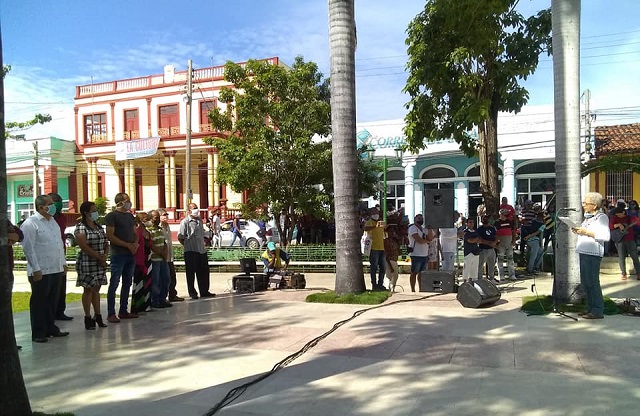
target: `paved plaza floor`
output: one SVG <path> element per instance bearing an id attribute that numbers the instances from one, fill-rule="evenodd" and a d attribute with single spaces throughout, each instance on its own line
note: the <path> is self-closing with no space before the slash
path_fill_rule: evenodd
<path id="1" fill-rule="evenodd" d="M 373 308 L 341 326 L 287 366 L 253 386 L 216 414 L 232 416 L 285 415 L 584 415 L 637 415 L 640 398 L 640 319 L 616 314 L 601 320 L 573 320 L 556 315 L 529 316 L 519 311 L 522 297 L 530 295 L 533 282 L 540 295 L 550 294 L 551 276 L 522 281 L 505 289 L 499 302 L 485 309 L 464 309 L 453 295 L 395 293 L 384 307 Z M 334 287 L 335 274 L 306 274 L 309 289 L 274 291 L 237 295 L 229 292 L 230 273 L 211 273 L 212 289 L 218 297 L 177 303 L 172 307 L 93 331 L 84 330 L 80 303 L 68 304 L 67 314 L 76 318 L 59 326 L 71 335 L 41 344 L 31 343 L 28 311 L 14 315 L 23 373 L 33 409 L 47 412 L 70 411 L 79 416 L 128 416 L 203 415 L 233 389 L 271 370 L 276 364 L 366 306 L 304 303 L 304 297 L 315 290 Z M 640 280 L 619 281 L 619 275 L 602 275 L 604 293 L 614 298 L 640 297 Z M 15 292 L 30 290 L 24 272 L 16 272 Z M 80 292 L 74 285 L 75 275 L 69 274 L 68 290 Z M 185 296 L 184 274 L 179 274 L 179 293 Z M 399 283 L 408 289 L 408 275 L 401 275 Z"/>

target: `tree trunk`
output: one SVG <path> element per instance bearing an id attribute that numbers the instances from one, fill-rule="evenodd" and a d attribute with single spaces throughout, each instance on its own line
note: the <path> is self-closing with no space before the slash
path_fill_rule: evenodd
<path id="1" fill-rule="evenodd" d="M 0 242 L 0 292 L 0 408 L 5 416 L 27 416 L 32 414 L 26 389 L 24 382 L 16 344 L 11 302 L 13 282 L 13 277 L 9 262 L 8 251 L 12 249 L 7 243 L 7 184 L 5 131 L 4 122 L 0 122 Z M 4 121 L 4 81 L 0 77 L 0 119 Z M 3 67 L 1 32 L 0 34 L 0 67 Z"/>
<path id="2" fill-rule="evenodd" d="M 363 292 L 365 288 L 360 241 L 357 206 L 358 200 L 357 186 L 358 182 L 355 113 L 355 61 L 356 33 L 354 11 L 354 0 L 328 0 L 329 19 L 332 140 L 332 155 L 334 182 L 335 205 L 336 247 L 336 277 L 335 290 L 338 295 Z"/>
<path id="3" fill-rule="evenodd" d="M 480 185 L 483 196 L 486 209 L 486 213 L 496 219 L 498 216 L 500 193 L 498 175 L 497 124 L 497 112 L 491 113 L 492 118 L 486 120 L 478 127 L 479 149 L 478 149 L 480 164 Z"/>
<path id="4" fill-rule="evenodd" d="M 580 109 L 579 62 L 580 8 L 580 0 L 552 0 L 552 12 L 554 87 L 555 144 L 556 162 L 556 202 L 557 212 L 561 215 L 569 215 L 574 222 L 580 223 L 581 219 L 579 212 L 565 211 L 561 209 L 569 207 L 579 208 L 581 204 L 580 169 Z M 583 294 L 577 290 L 579 286 L 579 275 L 578 256 L 575 252 L 576 238 L 565 225 L 559 224 L 556 235 L 557 245 L 555 252 L 555 260 L 554 299 L 560 303 L 577 302 Z"/>

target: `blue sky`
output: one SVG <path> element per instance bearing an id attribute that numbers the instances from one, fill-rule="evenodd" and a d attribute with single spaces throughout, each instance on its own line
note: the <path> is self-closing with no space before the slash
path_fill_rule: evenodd
<path id="1" fill-rule="evenodd" d="M 277 56 L 285 63 L 291 63 L 297 54 L 317 63 L 324 74 L 329 75 L 329 63 L 327 0 L 300 0 L 168 1 L 110 0 L 106 2 L 79 1 L 1 0 L 0 9 L 5 64 L 11 64 L 13 68 L 5 83 L 7 120 L 18 121 L 28 119 L 38 112 L 51 114 L 55 122 L 28 130 L 27 137 L 56 136 L 73 140 L 73 99 L 76 85 L 120 79 L 161 73 L 165 64 L 174 64 L 178 70 L 185 69 L 189 58 L 197 68 L 221 65 L 228 60 L 236 61 Z M 640 18 L 640 3 L 636 0 L 582 0 L 581 89 L 591 89 L 591 107 L 598 115 L 597 124 L 614 124 L 640 121 Z M 410 20 L 424 8 L 425 0 L 356 0 L 356 20 L 358 33 L 357 66 L 357 122 L 371 122 L 404 118 L 407 98 L 401 91 L 407 78 L 404 70 L 406 59 L 405 30 Z M 553 104 L 553 78 L 551 57 L 541 58 L 538 71 L 523 84 L 530 90 L 530 105 Z M 519 9 L 525 16 L 550 5 L 550 0 L 520 0 Z"/>

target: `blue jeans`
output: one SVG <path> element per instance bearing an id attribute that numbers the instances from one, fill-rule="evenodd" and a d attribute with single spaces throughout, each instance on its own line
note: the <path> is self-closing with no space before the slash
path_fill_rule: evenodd
<path id="1" fill-rule="evenodd" d="M 245 247 L 245 239 L 242 235 L 238 235 L 238 233 L 234 231 L 232 240 L 230 244 L 230 247 L 232 247 L 237 239 L 239 239 L 240 248 L 241 247 Z"/>
<path id="2" fill-rule="evenodd" d="M 384 250 L 371 250 L 369 256 L 370 264 L 370 268 L 371 282 L 373 287 L 378 286 L 383 286 L 386 268 L 385 261 L 386 263 L 385 257 Z M 378 272 L 378 279 L 376 284 L 376 272 Z"/>
<path id="3" fill-rule="evenodd" d="M 107 307 L 109 315 L 115 315 L 115 296 L 119 283 L 122 276 L 122 286 L 120 296 L 120 313 L 126 313 L 128 308 L 128 300 L 135 268 L 135 259 L 133 254 L 119 254 L 115 255 L 111 255 L 110 266 L 111 274 L 107 296 Z"/>
<path id="4" fill-rule="evenodd" d="M 604 306 L 604 302 L 599 279 L 599 271 L 602 258 L 601 257 L 579 253 L 580 279 L 582 285 L 586 293 L 587 308 L 587 312 L 597 316 L 603 316 Z"/>
<path id="5" fill-rule="evenodd" d="M 151 274 L 152 278 L 151 289 L 151 303 L 152 307 L 156 307 L 165 303 L 168 295 L 169 285 L 171 280 L 170 275 L 170 271 L 168 263 L 165 261 L 152 261 L 152 265 Z"/>
<path id="6" fill-rule="evenodd" d="M 539 269 L 542 257 L 543 252 L 540 244 L 540 240 L 538 237 L 527 240 L 527 244 L 530 250 L 530 255 L 528 263 L 527 268 L 528 273 L 533 273 L 534 269 Z"/>

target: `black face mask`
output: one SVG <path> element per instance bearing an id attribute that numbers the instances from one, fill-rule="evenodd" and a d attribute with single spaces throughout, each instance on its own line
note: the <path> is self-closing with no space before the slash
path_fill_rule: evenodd
<path id="1" fill-rule="evenodd" d="M 423 220 L 416 220 L 415 224 L 416 223 L 418 225 L 422 226 L 424 222 Z"/>

